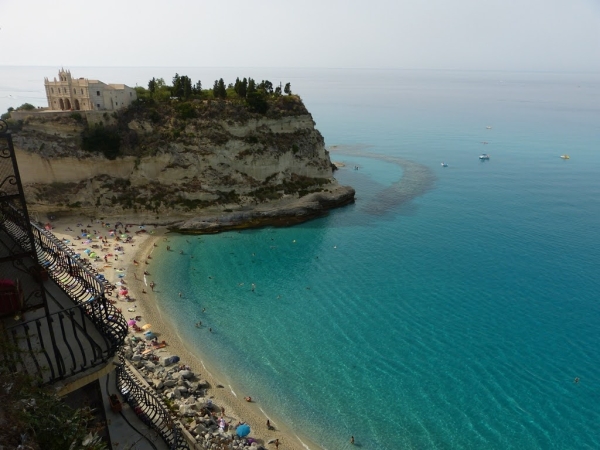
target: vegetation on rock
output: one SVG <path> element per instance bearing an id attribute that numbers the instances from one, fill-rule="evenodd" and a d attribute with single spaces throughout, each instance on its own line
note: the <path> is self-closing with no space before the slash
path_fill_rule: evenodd
<path id="1" fill-rule="evenodd" d="M 90 408 L 73 409 L 64 403 L 62 399 L 48 389 L 38 386 L 35 380 L 20 373 L 15 373 L 10 366 L 10 358 L 22 350 L 10 349 L 5 342 L 0 347 L 0 447 L 28 450 L 61 450 L 70 449 L 93 450 L 105 450 L 107 446 L 98 435 L 93 423 L 94 419 Z"/>

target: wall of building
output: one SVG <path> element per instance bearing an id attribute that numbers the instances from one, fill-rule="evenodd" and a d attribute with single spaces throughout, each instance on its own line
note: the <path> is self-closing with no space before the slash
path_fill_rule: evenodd
<path id="1" fill-rule="evenodd" d="M 131 104 L 137 97 L 135 90 L 125 85 L 109 85 L 97 80 L 90 80 L 83 78 L 73 79 L 69 71 L 60 70 L 58 78 L 51 81 L 45 78 L 45 87 L 49 108 L 52 110 L 76 110 L 85 111 L 89 110 L 112 111 Z"/>

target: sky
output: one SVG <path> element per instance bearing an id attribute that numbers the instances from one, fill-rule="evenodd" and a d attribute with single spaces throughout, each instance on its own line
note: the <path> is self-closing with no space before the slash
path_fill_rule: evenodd
<path id="1" fill-rule="evenodd" d="M 170 0 L 104 0 L 96 1 L 0 0 L 0 65 L 70 67 L 74 66 L 147 67 L 240 67 L 371 68 L 482 70 L 571 71 L 600 71 L 600 0 L 244 0 Z"/>

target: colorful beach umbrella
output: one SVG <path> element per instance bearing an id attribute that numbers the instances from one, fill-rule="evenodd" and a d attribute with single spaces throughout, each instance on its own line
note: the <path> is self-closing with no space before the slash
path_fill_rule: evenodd
<path id="1" fill-rule="evenodd" d="M 149 330 L 151 328 L 151 324 L 148 323 L 146 324 L 141 327 L 143 331 L 144 330 Z"/>
<path id="2" fill-rule="evenodd" d="M 129 326 L 131 327 L 135 326 L 137 322 L 134 320 L 129 320 L 128 323 Z"/>
<path id="3" fill-rule="evenodd" d="M 119 295 L 123 295 L 123 296 L 128 294 L 128 290 L 124 289 L 122 289 L 119 291 Z"/>
<path id="4" fill-rule="evenodd" d="M 250 426 L 246 424 L 242 424 L 236 428 L 236 433 L 239 437 L 243 437 L 247 436 L 250 432 Z"/>

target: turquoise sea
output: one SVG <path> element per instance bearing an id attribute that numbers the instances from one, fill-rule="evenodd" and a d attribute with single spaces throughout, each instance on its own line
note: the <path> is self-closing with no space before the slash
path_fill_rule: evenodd
<path id="1" fill-rule="evenodd" d="M 290 228 L 271 228 L 206 236 L 171 236 L 172 252 L 160 252 L 154 267 L 162 304 L 181 334 L 216 365 L 238 396 L 249 395 L 272 417 L 330 449 L 350 449 L 350 434 L 362 449 L 600 449 L 600 298 L 600 78 L 598 74 L 314 69 L 200 69 L 178 70 L 208 85 L 222 75 L 228 83 L 238 75 L 287 82 L 302 96 L 336 161 L 347 164 L 334 176 L 357 190 L 357 202 L 318 220 Z M 144 85 L 151 76 L 171 76 L 177 69 L 120 69 L 105 81 Z M 91 75 L 104 80 L 111 69 L 80 68 Z M 53 68 L 34 68 L 52 77 Z M 487 162 L 477 158 L 483 152 L 491 154 Z M 197 319 L 206 326 L 197 330 Z"/>

